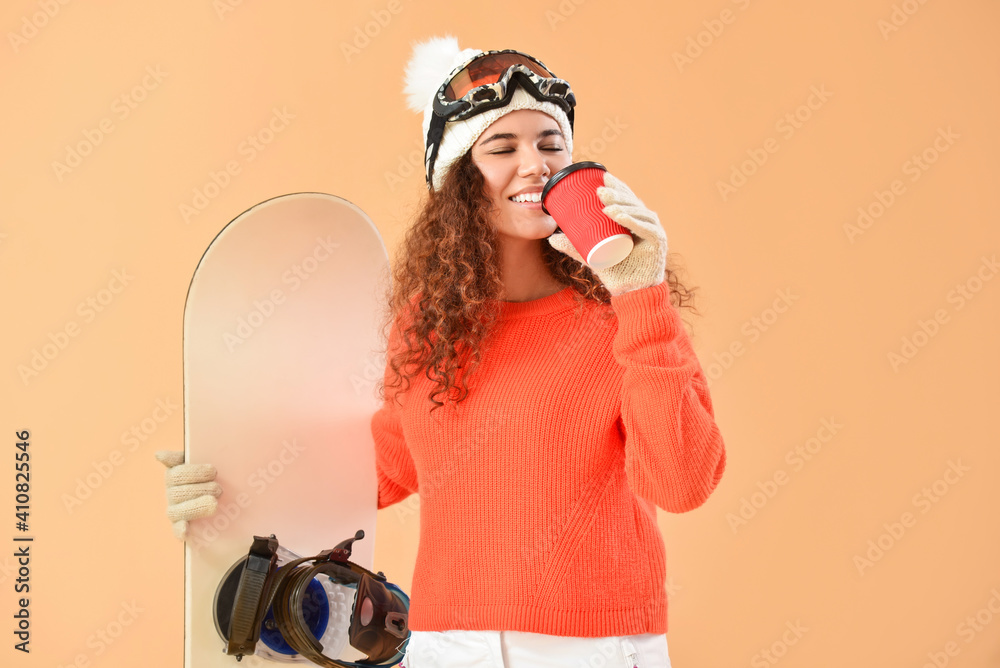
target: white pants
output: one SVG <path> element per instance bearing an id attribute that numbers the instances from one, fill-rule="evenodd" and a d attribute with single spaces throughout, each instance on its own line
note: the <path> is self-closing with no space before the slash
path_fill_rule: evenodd
<path id="1" fill-rule="evenodd" d="M 449 630 L 444 632 L 412 631 L 401 666 L 405 668 L 648 668 L 671 668 L 666 638 L 664 634 L 648 634 L 608 637 L 570 637 L 513 631 L 483 631 Z"/>

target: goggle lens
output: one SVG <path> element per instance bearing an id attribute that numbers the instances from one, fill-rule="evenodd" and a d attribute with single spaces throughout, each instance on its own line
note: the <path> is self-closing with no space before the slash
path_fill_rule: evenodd
<path id="1" fill-rule="evenodd" d="M 514 65 L 523 65 L 539 76 L 554 79 L 554 75 L 534 60 L 517 53 L 499 53 L 482 56 L 470 63 L 452 78 L 444 90 L 444 96 L 449 101 L 456 101 L 461 99 L 472 90 L 479 86 L 496 83 L 509 68 Z"/>

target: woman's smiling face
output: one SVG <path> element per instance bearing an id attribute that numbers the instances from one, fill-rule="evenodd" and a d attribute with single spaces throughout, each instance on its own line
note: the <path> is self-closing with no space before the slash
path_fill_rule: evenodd
<path id="1" fill-rule="evenodd" d="M 572 163 L 559 125 L 552 117 L 538 110 L 522 109 L 504 115 L 485 130 L 471 149 L 472 159 L 484 177 L 487 195 L 492 199 L 498 212 L 495 222 L 499 236 L 524 239 L 542 239 L 551 235 L 557 227 L 556 222 L 541 209 L 539 198 L 542 189 L 552 174 Z"/>

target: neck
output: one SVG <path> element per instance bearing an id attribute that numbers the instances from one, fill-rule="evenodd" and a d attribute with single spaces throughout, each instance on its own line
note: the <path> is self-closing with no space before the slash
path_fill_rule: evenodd
<path id="1" fill-rule="evenodd" d="M 547 243 L 543 240 L 515 239 L 506 238 L 502 244 L 501 257 L 501 271 L 504 288 L 503 301 L 514 302 L 526 302 L 552 295 L 566 287 L 553 277 L 544 260 L 541 243 Z"/>

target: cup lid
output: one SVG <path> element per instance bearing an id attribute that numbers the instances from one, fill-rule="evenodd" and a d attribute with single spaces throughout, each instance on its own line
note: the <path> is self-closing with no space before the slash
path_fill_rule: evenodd
<path id="1" fill-rule="evenodd" d="M 543 211 L 547 214 L 551 215 L 545 207 L 544 201 L 548 193 L 554 185 L 571 173 L 580 169 L 592 168 L 596 168 L 603 171 L 607 171 L 606 167 L 597 162 L 589 161 L 583 161 L 571 164 L 555 173 L 547 182 L 543 188 L 540 197 Z"/>

